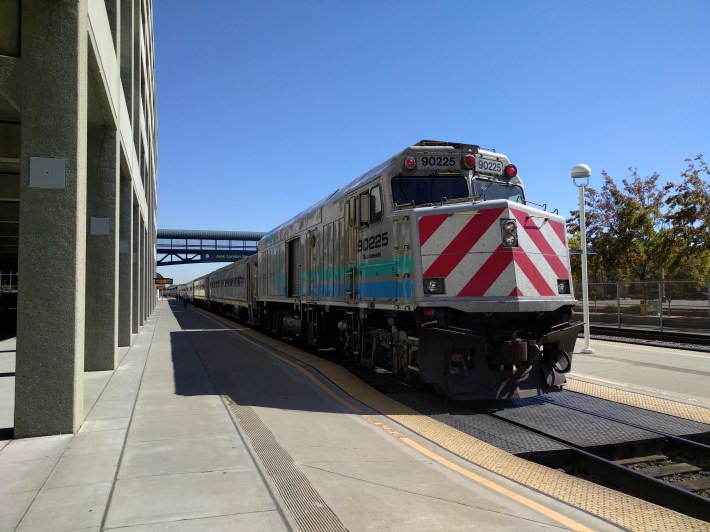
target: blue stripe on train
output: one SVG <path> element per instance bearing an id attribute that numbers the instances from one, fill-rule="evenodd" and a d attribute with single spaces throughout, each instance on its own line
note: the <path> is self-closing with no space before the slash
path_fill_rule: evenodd
<path id="1" fill-rule="evenodd" d="M 369 281 L 361 280 L 356 283 L 356 294 L 358 298 L 393 299 L 411 298 L 414 297 L 414 287 L 411 279 L 405 279 L 401 280 L 381 281 Z M 315 296 L 324 298 L 333 297 L 341 298 L 343 295 L 344 284 L 341 282 L 330 284 L 323 284 L 313 287 Z M 302 285 L 302 296 L 306 298 L 306 287 Z"/>

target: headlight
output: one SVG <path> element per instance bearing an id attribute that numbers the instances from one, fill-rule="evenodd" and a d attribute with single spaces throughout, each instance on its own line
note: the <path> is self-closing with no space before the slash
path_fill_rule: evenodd
<path id="1" fill-rule="evenodd" d="M 558 280 L 558 293 L 561 294 L 569 294 L 570 292 L 570 288 L 569 281 L 567 280 Z"/>
<path id="2" fill-rule="evenodd" d="M 424 294 L 444 294 L 444 282 L 443 278 L 424 278 Z"/>
<path id="3" fill-rule="evenodd" d="M 511 219 L 501 219 L 501 226 L 502 242 L 504 247 L 518 247 L 517 230 L 517 224 L 515 220 Z"/>

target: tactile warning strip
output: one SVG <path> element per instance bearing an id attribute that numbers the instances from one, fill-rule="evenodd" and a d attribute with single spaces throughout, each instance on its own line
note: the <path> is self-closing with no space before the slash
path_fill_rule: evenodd
<path id="1" fill-rule="evenodd" d="M 300 529 L 304 531 L 343 531 L 347 530 L 314 488 L 308 479 L 297 467 L 290 455 L 279 444 L 271 431 L 266 427 L 257 414 L 251 407 L 235 403 L 230 397 L 223 395 L 236 419 L 251 442 L 255 451 L 278 490 L 280 495 Z"/>
<path id="2" fill-rule="evenodd" d="M 704 522 L 627 495 L 525 460 L 517 457 L 421 414 L 376 391 L 346 370 L 328 361 L 277 341 L 256 332 L 242 330 L 239 334 L 245 334 L 272 348 L 316 369 L 348 395 L 443 448 L 480 467 L 558 499 L 624 528 L 636 531 L 669 531 L 708 530 L 708 524 Z"/>
<path id="3" fill-rule="evenodd" d="M 658 412 L 701 423 L 710 424 L 710 409 L 643 394 L 618 389 L 571 378 L 567 378 L 565 389 L 579 393 L 656 412 Z"/>

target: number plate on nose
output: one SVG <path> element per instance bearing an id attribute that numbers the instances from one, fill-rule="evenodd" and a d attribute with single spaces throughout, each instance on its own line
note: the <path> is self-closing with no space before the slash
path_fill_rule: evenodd
<path id="1" fill-rule="evenodd" d="M 496 175 L 502 175 L 503 171 L 503 165 L 502 161 L 495 159 L 491 159 L 483 158 L 479 156 L 476 160 L 476 171 L 480 173 Z"/>
<path id="2" fill-rule="evenodd" d="M 460 154 L 429 155 L 419 155 L 417 158 L 417 167 L 421 169 L 455 169 L 460 167 Z"/>

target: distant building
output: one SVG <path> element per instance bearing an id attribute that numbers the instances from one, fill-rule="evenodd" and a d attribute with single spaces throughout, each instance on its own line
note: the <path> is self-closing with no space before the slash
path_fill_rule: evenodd
<path id="1" fill-rule="evenodd" d="M 77 431 L 83 420 L 83 371 L 115 369 L 119 345 L 126 347 L 155 307 L 157 134 L 153 38 L 152 0 L 1 0 L 0 5 L 0 272 L 18 272 L 15 438 Z"/>

